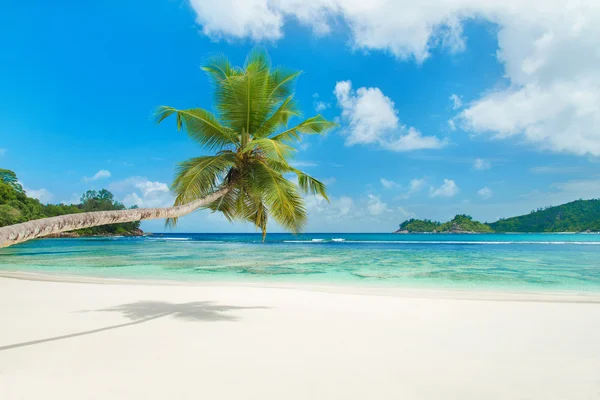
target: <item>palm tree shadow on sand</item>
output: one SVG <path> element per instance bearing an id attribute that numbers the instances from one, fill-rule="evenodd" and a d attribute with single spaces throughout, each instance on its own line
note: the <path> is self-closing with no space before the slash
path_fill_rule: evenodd
<path id="1" fill-rule="evenodd" d="M 80 332 L 48 338 L 2 346 L 0 347 L 0 351 L 60 340 L 97 333 L 110 330 L 141 324 L 153 320 L 169 316 L 175 318 L 190 322 L 217 321 L 236 321 L 240 319 L 237 315 L 227 314 L 231 311 L 250 309 L 266 309 L 269 307 L 248 307 L 224 305 L 220 305 L 210 301 L 181 303 L 174 303 L 155 301 L 140 301 L 140 302 L 125 304 L 108 308 L 96 310 L 83 310 L 80 312 L 118 312 L 131 321 L 126 323 Z"/>

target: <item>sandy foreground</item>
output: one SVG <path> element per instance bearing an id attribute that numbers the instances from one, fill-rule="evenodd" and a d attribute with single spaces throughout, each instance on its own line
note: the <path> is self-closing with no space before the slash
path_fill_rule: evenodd
<path id="1" fill-rule="evenodd" d="M 412 291 L 344 293 L 349 289 L 252 287 L 235 285 L 177 285 L 56 282 L 0 278 L 0 399 L 162 399 L 552 399 L 600 399 L 600 298 L 581 296 L 537 296 L 471 295 Z"/>

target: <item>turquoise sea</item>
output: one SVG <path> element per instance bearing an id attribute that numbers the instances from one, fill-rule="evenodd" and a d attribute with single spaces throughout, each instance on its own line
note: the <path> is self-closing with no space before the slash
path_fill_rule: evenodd
<path id="1" fill-rule="evenodd" d="M 389 286 L 415 288 L 471 289 L 479 290 L 600 292 L 600 234 L 495 234 L 473 235 L 432 234 L 410 235 L 382 234 L 305 234 L 298 236 L 283 234 L 270 234 L 266 243 L 261 243 L 259 234 L 157 234 L 153 236 L 136 238 L 121 237 L 111 238 L 43 239 L 0 250 L 0 271 L 20 271 L 59 275 L 208 282 L 229 281 L 252 283 L 292 283 L 296 282 L 322 284 Z"/>

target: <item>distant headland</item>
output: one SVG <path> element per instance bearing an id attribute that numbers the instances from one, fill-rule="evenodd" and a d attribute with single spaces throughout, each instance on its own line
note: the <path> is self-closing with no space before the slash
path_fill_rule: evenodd
<path id="1" fill-rule="evenodd" d="M 504 218 L 492 223 L 484 223 L 473 220 L 471 216 L 462 214 L 456 216 L 450 221 L 443 223 L 426 219 L 412 219 L 402 222 L 396 233 L 518 233 L 587 232 L 600 232 L 600 198 L 591 200 L 578 200 L 557 206 L 542 208 L 532 211 L 528 214 L 509 218 Z"/>

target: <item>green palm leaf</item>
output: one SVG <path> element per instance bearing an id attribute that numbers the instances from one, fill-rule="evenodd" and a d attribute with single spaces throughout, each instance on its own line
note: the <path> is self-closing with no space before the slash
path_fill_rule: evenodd
<path id="1" fill-rule="evenodd" d="M 234 131 L 226 127 L 222 126 L 212 113 L 201 108 L 184 110 L 178 110 L 171 107 L 163 106 L 158 109 L 156 116 L 158 124 L 171 115 L 175 113 L 177 120 L 177 126 L 180 131 L 183 127 L 187 131 L 188 135 L 202 146 L 212 149 L 220 149 L 237 144 L 239 140 L 236 136 Z"/>
<path id="2" fill-rule="evenodd" d="M 295 154 L 296 150 L 295 148 L 287 144 L 270 139 L 257 139 L 251 141 L 242 152 L 246 153 L 253 152 L 258 152 L 268 158 L 276 160 L 284 161 Z"/>
<path id="3" fill-rule="evenodd" d="M 278 141 L 296 141 L 300 140 L 301 134 L 321 134 L 337 125 L 334 123 L 326 120 L 320 115 L 308 119 L 293 127 L 275 135 L 271 136 L 271 139 Z"/>

